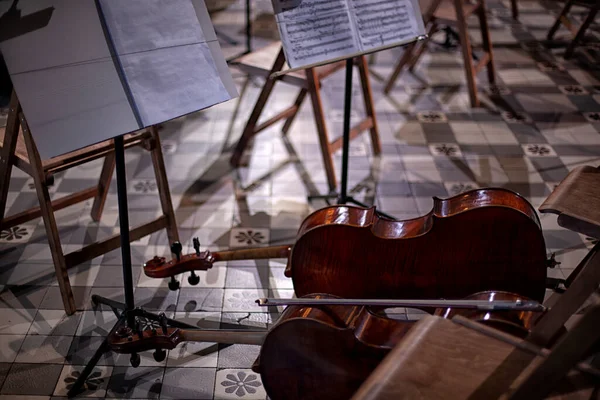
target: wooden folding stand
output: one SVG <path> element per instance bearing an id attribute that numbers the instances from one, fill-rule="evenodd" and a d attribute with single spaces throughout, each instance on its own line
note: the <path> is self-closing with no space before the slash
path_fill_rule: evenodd
<path id="1" fill-rule="evenodd" d="M 567 59 L 571 58 L 576 46 L 584 37 L 585 33 L 594 20 L 600 8 L 600 3 L 596 0 L 567 0 L 561 12 L 558 16 L 555 22 L 547 34 L 547 38 L 550 42 L 562 24 L 563 25 L 572 32 L 573 38 L 565 51 L 564 58 Z M 583 7 L 589 9 L 589 12 L 583 23 L 579 27 L 575 27 L 572 22 L 568 17 L 568 13 L 573 6 Z"/>
<path id="2" fill-rule="evenodd" d="M 271 75 L 282 70 L 286 62 L 281 42 L 276 42 L 263 48 L 241 57 L 231 63 L 250 75 L 264 77 L 266 81 L 230 160 L 231 166 L 239 167 L 244 152 L 253 137 L 260 132 L 281 120 L 285 120 L 282 130 L 283 134 L 287 134 L 307 94 L 310 96 L 324 163 L 330 190 L 335 191 L 337 183 L 332 153 L 342 147 L 342 137 L 330 142 L 320 93 L 321 81 L 333 73 L 345 67 L 345 61 L 288 73 L 273 78 Z M 355 57 L 355 63 L 359 68 L 366 113 L 366 117 L 351 130 L 350 139 L 354 138 L 364 131 L 369 129 L 371 137 L 374 155 L 380 154 L 381 148 L 376 117 L 368 74 L 368 65 L 364 56 Z M 264 122 L 257 124 L 277 80 L 302 88 L 293 105 Z"/>
<path id="3" fill-rule="evenodd" d="M 0 128 L 0 217 L 0 229 L 8 229 L 41 216 L 43 219 L 62 297 L 66 314 L 70 315 L 77 311 L 68 275 L 67 269 L 111 251 L 120 246 L 119 233 L 103 241 L 93 243 L 68 254 L 63 253 L 54 211 L 94 198 L 91 214 L 93 221 L 100 220 L 115 165 L 114 150 L 114 143 L 112 139 L 49 159 L 41 159 L 15 92 L 13 92 L 7 122 L 5 129 Z M 169 242 L 178 241 L 178 235 L 173 207 L 170 196 L 162 151 L 156 127 L 126 135 L 124 141 L 125 147 L 142 146 L 151 153 L 163 215 L 152 221 L 131 230 L 130 236 L 132 242 L 166 227 Z M 51 201 L 48 188 L 54 174 L 100 158 L 105 157 L 98 184 L 82 191 Z M 35 207 L 11 216 L 5 216 L 9 183 L 13 165 L 32 176 L 39 201 L 39 207 Z"/>
<path id="4" fill-rule="evenodd" d="M 477 92 L 476 76 L 481 69 L 487 68 L 488 79 L 490 84 L 495 83 L 495 70 L 492 47 L 486 13 L 485 0 L 478 0 L 474 3 L 468 3 L 463 0 L 421 0 L 421 5 L 425 26 L 429 26 L 427 34 L 429 38 L 440 29 L 440 25 L 453 26 L 458 28 L 458 34 L 463 56 L 464 65 L 471 106 L 476 108 L 480 105 Z M 384 92 L 388 95 L 401 73 L 407 65 L 411 72 L 426 49 L 429 40 L 424 40 L 407 46 L 397 65 L 385 85 Z M 472 48 L 468 33 L 467 18 L 474 13 L 478 15 L 482 38 L 483 53 L 477 65 L 473 64 Z"/>

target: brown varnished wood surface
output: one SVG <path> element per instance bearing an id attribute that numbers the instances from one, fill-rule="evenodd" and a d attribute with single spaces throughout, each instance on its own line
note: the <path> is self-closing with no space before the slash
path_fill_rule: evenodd
<path id="1" fill-rule="evenodd" d="M 286 269 L 286 276 L 293 278 L 296 295 L 300 297 L 311 293 L 328 293 L 345 298 L 463 298 L 473 293 L 487 290 L 508 291 L 542 302 L 545 289 L 546 267 L 546 249 L 539 221 L 532 206 L 524 199 L 513 192 L 503 189 L 479 189 L 443 200 L 434 197 L 434 206 L 431 212 L 422 217 L 403 221 L 392 221 L 378 217 L 374 210 L 348 206 L 333 206 L 319 210 L 307 217 L 301 226 Z"/>
<path id="2" fill-rule="evenodd" d="M 464 309 L 456 309 L 449 308 L 435 310 L 433 314 L 447 319 L 451 319 L 455 316 L 459 315 L 474 321 L 476 321 L 523 339 L 528 336 L 530 331 L 543 314 L 527 311 L 488 311 Z M 521 297 L 509 292 L 496 291 L 492 292 L 484 292 L 476 293 L 468 297 L 469 300 L 505 301 L 529 300 L 525 297 Z"/>
<path id="3" fill-rule="evenodd" d="M 156 256 L 144 264 L 144 271 L 147 276 L 154 278 L 163 278 L 173 276 L 190 271 L 207 270 L 211 268 L 215 262 L 239 260 L 251 260 L 277 258 L 288 258 L 292 246 L 286 245 L 281 246 L 275 246 L 217 252 L 204 251 L 199 255 L 193 254 L 183 255 L 179 261 L 175 260 L 168 261 L 163 257 Z"/>
<path id="4" fill-rule="evenodd" d="M 373 314 L 364 307 L 332 306 L 307 307 L 301 306 L 290 306 L 284 311 L 276 325 L 271 329 L 262 346 L 259 360 L 253 368 L 261 374 L 262 381 L 270 398 L 277 400 L 309 399 L 314 400 L 344 400 L 350 397 L 406 332 L 413 326 L 413 322 L 393 320 Z M 323 295 L 315 295 L 307 297 L 327 298 L 333 296 Z"/>
<path id="5" fill-rule="evenodd" d="M 595 237 L 600 239 L 600 169 L 589 166 L 580 166 L 571 171 L 567 176 L 555 189 L 539 208 L 540 212 L 547 213 L 554 213 L 559 215 L 558 220 L 559 225 L 569 229 Z"/>
<path id="6" fill-rule="evenodd" d="M 260 374 L 267 393 L 274 400 L 300 400 L 304 399 L 319 400 L 347 400 L 354 393 L 383 359 L 414 327 L 416 321 L 396 320 L 361 306 L 288 306 L 277 323 L 266 336 L 262 346 L 259 358 L 253 369 Z M 501 329 L 508 327 L 509 332 L 518 327 L 526 333 L 528 328 L 507 318 L 508 313 L 497 313 L 485 318 L 474 313 L 467 318 L 482 322 L 495 321 L 495 326 Z M 496 296 L 515 301 L 518 295 L 481 293 L 466 298 L 471 300 L 488 298 Z M 336 297 L 324 294 L 307 295 L 307 298 L 331 298 Z"/>
<path id="7" fill-rule="evenodd" d="M 493 338 L 445 319 L 433 316 L 428 316 L 417 323 L 389 354 L 369 377 L 351 399 L 358 400 L 446 399 L 450 400 L 499 399 L 506 399 L 506 383 L 514 381 L 516 385 L 541 362 L 542 358 L 516 349 L 513 345 Z M 551 399 L 590 399 L 591 389 L 588 382 L 573 393 L 552 395 Z"/>

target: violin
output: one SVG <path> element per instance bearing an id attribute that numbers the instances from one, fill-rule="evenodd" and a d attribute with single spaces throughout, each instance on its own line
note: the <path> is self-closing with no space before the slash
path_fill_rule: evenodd
<path id="1" fill-rule="evenodd" d="M 361 301 L 340 299 L 334 296 L 318 294 L 296 299 L 281 301 L 299 305 L 288 306 L 273 327 L 269 330 L 191 330 L 167 327 L 166 323 L 138 332 L 124 326 L 110 333 L 107 341 L 114 352 L 129 354 L 155 349 L 154 359 L 161 361 L 166 356 L 165 351 L 187 341 L 204 341 L 233 344 L 262 345 L 259 357 L 252 367 L 255 372 L 260 374 L 269 398 L 276 400 L 291 400 L 298 399 L 325 400 L 348 399 L 368 377 L 382 360 L 413 326 L 417 322 L 391 319 L 377 312 L 372 307 L 361 305 Z M 502 329 L 505 323 L 509 332 L 519 331 L 520 338 L 525 336 L 538 316 L 545 310 L 539 303 L 515 294 L 487 292 L 470 295 L 463 301 L 448 302 L 423 300 L 421 304 L 426 307 L 444 304 L 453 304 L 460 309 L 440 308 L 435 312 L 444 317 L 467 310 L 471 319 Z M 401 301 L 388 302 L 388 306 L 413 305 L 413 300 Z M 269 306 L 276 302 L 262 300 L 262 305 Z M 380 302 L 377 308 L 383 309 L 385 302 Z M 337 305 L 346 303 L 358 305 Z M 483 310 L 484 314 L 474 313 Z M 373 304 L 366 300 L 364 304 Z"/>
<path id="2" fill-rule="evenodd" d="M 535 210 L 527 200 L 512 191 L 498 188 L 472 190 L 446 199 L 435 198 L 432 210 L 424 216 L 404 221 L 395 221 L 379 216 L 375 209 L 341 205 L 327 207 L 313 212 L 301 224 L 294 245 L 211 253 L 207 251 L 199 252 L 199 243 L 195 254 L 183 256 L 168 262 L 163 257 L 156 257 L 143 265 L 146 275 L 156 278 L 170 277 L 188 271 L 207 270 L 217 261 L 282 257 L 288 258 L 285 275 L 292 279 L 296 296 L 300 297 L 315 293 L 327 293 L 344 298 L 371 299 L 400 298 L 434 298 L 459 299 L 479 291 L 494 290 L 516 293 L 541 302 L 545 292 L 546 266 L 546 250 L 540 222 Z"/>

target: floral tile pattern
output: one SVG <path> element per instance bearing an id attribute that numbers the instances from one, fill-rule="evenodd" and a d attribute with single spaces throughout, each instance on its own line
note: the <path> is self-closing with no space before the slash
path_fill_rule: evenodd
<path id="1" fill-rule="evenodd" d="M 561 48 L 551 48 L 543 40 L 550 26 L 543 25 L 558 8 L 546 0 L 520 1 L 521 21 L 512 21 L 509 0 L 487 0 L 497 75 L 495 85 L 490 85 L 484 72 L 476 76 L 482 108 L 470 108 L 459 47 L 441 51 L 433 44 L 412 73 L 404 72 L 388 96 L 382 88 L 403 50 L 394 48 L 376 54 L 369 69 L 382 151 L 375 157 L 368 131 L 358 136 L 350 143 L 348 191 L 359 200 L 399 219 L 417 218 L 433 210 L 433 197 L 446 198 L 479 188 L 500 187 L 513 190 L 538 207 L 564 177 L 579 165 L 600 165 L 600 76 L 578 57 L 564 61 Z M 183 254 L 195 253 L 192 238 L 198 237 L 203 252 L 294 244 L 300 225 L 311 212 L 326 206 L 328 202 L 308 197 L 329 192 L 310 101 L 300 109 L 285 140 L 281 136 L 281 124 L 275 124 L 254 137 L 245 154 L 243 166 L 233 170 L 228 161 L 261 89 L 261 79 L 249 79 L 232 65 L 231 69 L 241 98 L 160 125 L 159 131 Z M 77 303 L 83 310 L 66 317 L 42 220 L 38 219 L 0 231 L 0 398 L 63 398 L 117 319 L 109 308 L 92 309 L 91 294 L 123 299 L 122 259 L 118 249 L 68 271 Z M 168 279 L 151 279 L 142 272 L 142 264 L 156 255 L 172 258 L 165 230 L 131 243 L 136 304 L 204 329 L 267 329 L 276 324 L 284 307 L 258 307 L 256 298 L 293 298 L 293 281 L 284 275 L 288 259 L 219 261 L 206 271 L 197 271 L 200 281 L 191 280 L 189 271 L 177 276 L 181 289 L 171 292 Z M 104 354 L 77 398 L 194 399 L 268 399 L 260 375 L 250 370 L 261 349 L 256 345 L 189 342 L 167 352 L 164 360 L 156 361 L 151 350 L 140 353 L 140 367 L 131 367 L 129 355 Z M 92 200 L 55 212 L 63 250 L 74 251 L 87 243 L 119 233 L 115 175 L 100 222 L 91 219 Z M 162 212 L 150 155 L 138 147 L 126 150 L 130 225 L 141 225 Z M 554 215 L 542 214 L 541 219 L 548 253 L 556 253 L 561 264 L 548 271 L 549 276 L 567 277 L 597 240 L 560 228 Z M 344 75 L 342 70 L 323 81 L 322 97 L 331 141 L 341 137 L 344 105 Z M 225 11 L 211 15 L 220 39 L 229 36 L 241 42 L 240 47 L 221 41 L 227 58 L 243 50 L 245 0 L 237 0 Z M 96 184 L 104 161 L 100 159 L 56 175 L 50 190 L 53 199 Z M 14 168 L 8 192 L 7 213 L 13 216 L 38 202 L 30 177 Z M 298 88 L 277 84 L 264 120 L 295 100 Z M 352 119 L 365 115 L 358 76 L 354 76 Z M 251 0 L 254 17 L 272 10 L 271 0 Z M 407 309 L 396 309 L 399 318 L 417 319 L 424 315 Z M 339 186 L 342 157 L 340 149 L 332 155 Z M 254 49 L 269 44 L 271 39 L 253 37 Z M 0 110 L 0 126 L 5 116 Z"/>
<path id="2" fill-rule="evenodd" d="M 215 386 L 215 397 L 221 399 L 265 399 L 266 394 L 259 375 L 250 370 L 240 370 L 224 369 L 217 371 Z"/>

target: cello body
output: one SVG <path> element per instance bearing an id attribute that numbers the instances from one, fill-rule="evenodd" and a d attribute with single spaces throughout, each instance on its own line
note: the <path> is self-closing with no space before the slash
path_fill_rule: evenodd
<path id="1" fill-rule="evenodd" d="M 407 333 L 417 321 L 398 320 L 389 318 L 362 306 L 288 306 L 266 337 L 258 359 L 253 366 L 254 371 L 261 374 L 261 378 L 269 397 L 274 400 L 348 400 L 384 358 Z M 496 311 L 492 313 L 470 313 L 468 318 L 517 335 L 524 338 L 540 313 L 530 312 Z M 468 300 L 482 300 L 499 299 L 494 292 L 484 292 L 468 296 Z M 437 309 L 435 315 L 462 313 L 467 310 Z M 501 296 L 506 300 L 526 299 L 522 296 L 506 293 Z M 325 299 L 336 297 L 324 294 L 317 294 L 304 297 Z"/>
<path id="2" fill-rule="evenodd" d="M 475 292 L 494 290 L 516 293 L 541 302 L 545 292 L 546 266 L 546 250 L 540 222 L 534 209 L 526 199 L 508 189 L 475 189 L 447 199 L 434 198 L 434 208 L 426 215 L 411 220 L 395 221 L 379 217 L 373 208 L 369 209 L 342 205 L 328 207 L 315 211 L 304 220 L 290 254 L 285 274 L 293 280 L 296 296 L 301 297 L 313 293 L 327 293 L 344 298 L 439 298 L 454 299 L 463 298 Z"/>

